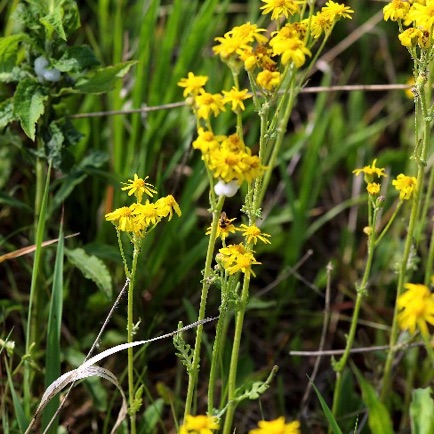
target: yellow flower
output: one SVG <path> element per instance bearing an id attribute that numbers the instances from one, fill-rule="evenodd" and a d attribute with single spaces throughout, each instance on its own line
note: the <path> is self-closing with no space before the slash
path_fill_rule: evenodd
<path id="1" fill-rule="evenodd" d="M 157 212 L 161 217 L 165 217 L 169 216 L 169 222 L 173 216 L 173 211 L 180 217 L 182 213 L 180 208 L 174 197 L 172 195 L 168 195 L 157 200 L 155 204 L 157 208 Z"/>
<path id="2" fill-rule="evenodd" d="M 323 32 L 328 33 L 332 28 L 333 24 L 333 20 L 330 20 L 329 16 L 321 12 L 316 13 L 318 14 L 312 16 L 310 26 L 312 36 L 317 39 L 321 36 Z M 307 22 L 309 19 L 304 20 Z"/>
<path id="3" fill-rule="evenodd" d="M 379 194 L 380 193 L 381 185 L 377 183 L 373 182 L 368 184 L 366 188 L 366 189 L 370 195 L 375 196 Z"/>
<path id="4" fill-rule="evenodd" d="M 281 79 L 281 75 L 280 72 L 276 71 L 273 72 L 268 70 L 264 70 L 260 72 L 259 72 L 256 78 L 256 83 L 261 87 L 266 90 L 270 91 L 274 89 L 275 87 L 279 85 Z"/>
<path id="5" fill-rule="evenodd" d="M 241 224 L 239 229 L 238 230 L 242 232 L 242 234 L 246 239 L 248 243 L 252 243 L 256 245 L 257 241 L 259 240 L 265 243 L 266 244 L 271 244 L 270 240 L 268 240 L 269 234 L 264 233 L 255 225 L 248 226 L 244 224 Z"/>
<path id="6" fill-rule="evenodd" d="M 249 49 L 249 45 L 245 41 L 243 37 L 239 36 L 231 36 L 228 32 L 222 37 L 217 37 L 213 39 L 221 44 L 213 47 L 213 50 L 216 55 L 220 55 L 221 59 L 225 60 L 229 58 L 233 55 L 238 53 L 240 51 Z"/>
<path id="7" fill-rule="evenodd" d="M 383 10 L 384 19 L 386 22 L 389 18 L 393 21 L 397 21 L 398 19 L 403 20 L 406 16 L 410 8 L 410 4 L 406 1 L 398 0 L 392 0 L 389 4 L 384 7 Z"/>
<path id="8" fill-rule="evenodd" d="M 434 325 L 434 296 L 426 286 L 421 284 L 416 284 L 408 283 L 404 285 L 407 291 L 400 295 L 397 302 L 397 306 L 400 311 L 398 314 L 398 321 L 399 325 L 402 330 L 408 330 L 410 334 L 414 334 L 417 327 L 425 337 L 429 334 L 428 330 L 427 323 Z"/>
<path id="9" fill-rule="evenodd" d="M 267 14 L 272 12 L 271 20 L 277 20 L 283 16 L 286 18 L 293 15 L 299 11 L 299 9 L 296 1 L 292 0 L 260 0 L 265 3 L 267 3 L 259 8 L 263 10 L 262 14 Z"/>
<path id="10" fill-rule="evenodd" d="M 187 415 L 184 423 L 179 430 L 179 434 L 212 434 L 215 430 L 219 429 L 218 418 L 214 416 L 210 416 L 202 415 L 195 416 Z"/>
<path id="11" fill-rule="evenodd" d="M 322 13 L 326 15 L 331 21 L 338 20 L 342 17 L 343 18 L 347 18 L 352 19 L 351 14 L 355 12 L 349 7 L 342 4 L 337 3 L 331 0 L 329 0 L 326 4 L 321 10 Z"/>
<path id="12" fill-rule="evenodd" d="M 198 132 L 198 138 L 192 143 L 193 149 L 199 149 L 203 154 L 205 156 L 211 152 L 219 148 L 222 141 L 226 139 L 226 136 L 216 136 L 210 131 L 205 130 L 201 127 Z"/>
<path id="13" fill-rule="evenodd" d="M 217 232 L 216 237 L 220 237 L 223 241 L 224 240 L 228 237 L 230 233 L 235 233 L 236 231 L 236 227 L 231 223 L 237 218 L 228 219 L 226 213 L 222 211 L 217 228 Z M 206 230 L 206 235 L 210 235 L 211 233 L 211 226 Z"/>
<path id="14" fill-rule="evenodd" d="M 132 213 L 132 208 L 124 206 L 113 211 L 105 215 L 105 219 L 108 221 L 112 221 L 113 223 L 119 230 L 129 232 L 135 232 L 134 217 Z"/>
<path id="15" fill-rule="evenodd" d="M 141 202 L 143 194 L 153 197 L 153 194 L 157 193 L 153 185 L 146 182 L 149 177 L 148 176 L 143 179 L 139 178 L 137 174 L 134 174 L 134 179 L 122 184 L 127 185 L 121 188 L 122 191 L 129 191 L 127 196 L 131 196 L 134 194 L 139 202 Z"/>
<path id="16" fill-rule="evenodd" d="M 371 166 L 366 166 L 360 169 L 356 169 L 352 171 L 356 176 L 360 174 L 360 173 L 364 173 L 365 175 L 365 181 L 368 183 L 372 182 L 375 174 L 378 177 L 384 176 L 384 177 L 388 176 L 383 172 L 385 172 L 385 168 L 378 168 L 376 167 L 376 163 L 377 159 L 375 159 L 372 164 Z"/>
<path id="17" fill-rule="evenodd" d="M 249 431 L 249 434 L 301 434 L 300 425 L 299 421 L 294 421 L 287 424 L 285 422 L 285 417 L 280 417 L 272 421 L 260 421 L 258 424 L 258 428 Z"/>
<path id="18" fill-rule="evenodd" d="M 141 232 L 146 230 L 149 226 L 157 224 L 161 220 L 162 216 L 160 214 L 156 204 L 147 201 L 144 205 L 139 203 L 131 205 L 132 211 L 133 216 L 134 214 L 135 232 Z"/>
<path id="19" fill-rule="evenodd" d="M 303 41 L 296 37 L 292 37 L 294 38 L 278 39 L 272 44 L 274 56 L 282 55 L 281 58 L 282 64 L 285 65 L 291 60 L 298 69 L 304 64 L 306 59 L 306 55 L 311 56 L 311 52 L 305 45 Z"/>
<path id="20" fill-rule="evenodd" d="M 412 5 L 406 17 L 407 21 L 414 22 L 415 27 L 420 27 L 424 30 L 430 31 L 434 24 L 434 0 L 426 0 L 426 5 L 415 3 Z"/>
<path id="21" fill-rule="evenodd" d="M 248 95 L 248 89 L 241 90 L 237 89 L 234 85 L 230 91 L 223 91 L 224 96 L 223 101 L 225 103 L 231 103 L 231 110 L 237 114 L 238 110 L 244 111 L 245 107 L 243 101 L 253 96 Z"/>
<path id="22" fill-rule="evenodd" d="M 254 48 L 252 46 L 245 50 L 239 51 L 240 59 L 244 62 L 244 66 L 247 71 L 251 71 L 256 67 L 260 67 L 264 69 L 273 69 L 277 63 L 271 59 L 271 49 L 261 45 Z"/>
<path id="23" fill-rule="evenodd" d="M 417 183 L 417 179 L 414 177 L 407 176 L 403 174 L 399 174 L 396 179 L 392 181 L 392 185 L 394 185 L 396 189 L 400 192 L 399 197 L 402 200 L 407 200 L 411 198 L 416 192 Z"/>
<path id="24" fill-rule="evenodd" d="M 253 252 L 247 251 L 241 243 L 237 245 L 230 245 L 219 250 L 219 257 L 225 270 L 231 275 L 241 271 L 249 278 L 251 273 L 254 277 L 255 275 L 253 271 L 252 272 L 251 266 L 257 264 L 262 264 L 256 260 L 253 255 Z"/>
<path id="25" fill-rule="evenodd" d="M 256 24 L 252 24 L 248 22 L 240 26 L 237 26 L 230 30 L 227 34 L 234 38 L 238 38 L 243 41 L 243 43 L 247 44 L 255 41 L 260 44 L 265 44 L 268 40 L 266 36 L 262 35 L 261 32 L 266 32 L 266 29 L 258 28 Z"/>
<path id="26" fill-rule="evenodd" d="M 220 112 L 225 111 L 225 108 L 223 102 L 223 96 L 220 94 L 213 94 L 206 92 L 201 88 L 199 95 L 195 96 L 195 102 L 197 109 L 197 114 L 200 120 L 202 118 L 208 121 L 211 111 L 216 118 Z"/>
<path id="27" fill-rule="evenodd" d="M 194 96 L 198 95 L 205 85 L 208 80 L 208 76 L 195 76 L 193 72 L 188 72 L 188 78 L 183 78 L 176 84 L 179 86 L 185 88 L 183 94 L 184 98 L 190 94 Z"/>
<path id="28" fill-rule="evenodd" d="M 398 37 L 402 45 L 406 47 L 413 47 L 417 45 L 418 43 L 422 41 L 423 37 L 423 33 L 420 29 L 411 27 L 407 29 L 398 35 Z"/>

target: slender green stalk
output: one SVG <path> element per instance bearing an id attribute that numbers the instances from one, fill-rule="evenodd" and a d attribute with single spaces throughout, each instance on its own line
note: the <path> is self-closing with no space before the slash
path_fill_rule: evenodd
<path id="1" fill-rule="evenodd" d="M 342 386 L 342 373 L 346 365 L 352 348 L 354 343 L 358 320 L 363 297 L 367 294 L 367 286 L 372 264 L 376 243 L 376 234 L 375 229 L 379 208 L 374 205 L 373 207 L 370 197 L 370 202 L 369 210 L 373 208 L 370 227 L 371 231 L 368 242 L 368 255 L 363 276 L 360 284 L 356 286 L 356 299 L 349 332 L 346 343 L 343 355 L 339 361 L 333 363 L 333 367 L 337 376 L 334 391 L 332 411 L 335 418 L 340 405 Z"/>
<path id="2" fill-rule="evenodd" d="M 36 186 L 37 191 L 35 205 L 35 222 L 36 226 L 35 237 L 35 243 L 36 245 L 32 275 L 28 308 L 28 314 L 26 330 L 26 361 L 24 365 L 24 380 L 23 384 L 24 404 L 25 415 L 30 415 L 31 391 L 31 386 L 32 380 L 30 363 L 28 359 L 31 359 L 31 349 L 34 344 L 39 326 L 37 321 L 38 303 L 38 291 L 39 269 L 41 258 L 41 248 L 45 230 L 45 223 L 46 219 L 45 212 L 47 207 L 49 186 L 50 186 L 51 160 L 50 161 L 45 179 L 43 177 L 43 170 L 40 170 L 40 165 L 44 164 L 39 160 L 36 167 L 37 171 Z M 42 195 L 38 192 L 42 189 Z"/>
<path id="3" fill-rule="evenodd" d="M 225 198 L 224 196 L 220 196 L 213 210 L 213 217 L 205 263 L 204 275 L 203 275 L 201 299 L 199 308 L 198 321 L 199 321 L 205 318 L 208 292 L 210 286 L 211 266 L 213 258 L 218 224 Z M 189 377 L 184 415 L 184 419 L 190 414 L 193 401 L 193 397 L 196 385 L 199 369 L 199 361 L 203 330 L 203 326 L 201 323 L 196 330 L 196 335 L 191 372 L 189 372 Z"/>
<path id="4" fill-rule="evenodd" d="M 137 263 L 140 252 L 140 240 L 135 237 L 133 241 L 134 245 L 132 265 L 130 276 L 127 276 L 130 278 L 128 290 L 128 303 L 127 326 L 127 333 L 128 343 L 132 342 L 134 338 L 133 307 L 134 309 L 134 290 L 135 276 L 137 267 Z M 134 373 L 134 359 L 133 348 L 128 348 L 128 365 L 127 369 L 128 373 L 129 402 L 130 406 L 129 410 L 130 422 L 130 434 L 136 434 L 136 413 L 138 409 L 135 400 Z"/>
<path id="5" fill-rule="evenodd" d="M 391 226 L 395 219 L 404 201 L 400 200 L 393 213 L 387 224 L 384 228 L 381 233 L 377 238 L 375 244 L 375 246 L 379 246 L 378 245 Z"/>
<path id="6" fill-rule="evenodd" d="M 399 271 L 393 319 L 389 343 L 389 350 L 386 361 L 384 370 L 382 388 L 380 398 L 384 403 L 388 397 L 391 384 L 392 367 L 395 354 L 399 330 L 398 325 L 398 299 L 403 291 L 406 278 L 408 263 L 413 244 L 415 231 L 420 215 L 420 211 L 424 182 L 426 161 L 430 134 L 430 122 L 427 115 L 426 100 L 426 95 L 423 82 L 418 84 L 417 89 L 418 96 L 416 100 L 415 121 L 415 143 L 414 158 L 418 164 L 416 190 L 413 200 L 403 254 Z M 422 124 L 422 136 L 421 143 L 419 143 L 418 133 L 420 124 Z"/>
<path id="7" fill-rule="evenodd" d="M 220 355 L 220 351 L 222 346 L 222 342 L 224 338 L 224 333 L 226 317 L 228 306 L 228 283 L 226 279 L 222 287 L 222 297 L 220 308 L 220 313 L 216 329 L 216 333 L 213 348 L 210 371 L 208 387 L 208 414 L 211 415 L 213 414 L 214 404 L 214 399 L 215 385 L 217 377 L 217 368 L 219 361 Z"/>
<path id="8" fill-rule="evenodd" d="M 245 313 L 249 295 L 250 274 L 245 274 L 243 284 L 240 301 L 239 309 L 236 315 L 235 330 L 231 356 L 228 380 L 228 404 L 223 431 L 223 434 L 230 434 L 232 431 L 232 426 L 234 414 L 236 406 L 235 396 L 236 386 L 236 382 L 238 363 L 239 353 Z"/>

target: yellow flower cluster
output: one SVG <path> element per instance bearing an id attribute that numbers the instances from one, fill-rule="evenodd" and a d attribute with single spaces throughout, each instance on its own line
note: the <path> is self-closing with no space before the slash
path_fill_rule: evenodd
<path id="1" fill-rule="evenodd" d="M 434 325 L 434 294 L 432 294 L 427 286 L 420 284 L 407 283 L 404 287 L 408 290 L 400 295 L 397 302 L 397 306 L 400 311 L 398 314 L 398 321 L 399 325 L 402 330 L 408 330 L 410 334 L 414 334 L 417 327 L 424 336 L 428 336 L 429 333 L 427 323 Z"/>
<path id="2" fill-rule="evenodd" d="M 289 423 L 285 423 L 285 417 L 278 417 L 280 418 L 270 421 L 260 421 L 258 424 L 258 428 L 249 431 L 249 434 L 301 434 L 300 423 L 299 421 L 294 421 Z"/>
<path id="3" fill-rule="evenodd" d="M 250 183 L 255 179 L 262 174 L 266 167 L 261 164 L 259 157 L 251 154 L 250 148 L 248 148 L 237 134 L 233 134 L 229 136 L 219 135 L 215 135 L 210 131 L 199 128 L 198 137 L 193 143 L 193 147 L 202 151 L 202 158 L 215 177 L 220 179 L 227 183 L 235 180 L 239 185 L 244 181 Z"/>
<path id="4" fill-rule="evenodd" d="M 413 47 L 428 48 L 432 46 L 433 38 L 432 31 L 434 23 L 434 0 L 427 0 L 423 2 L 415 2 L 411 3 L 404 0 L 393 0 L 383 8 L 384 20 L 399 21 L 401 30 L 404 26 L 409 27 L 399 33 L 399 39 L 402 45 L 408 47 Z"/>
<path id="5" fill-rule="evenodd" d="M 154 203 L 147 200 L 142 204 L 143 194 L 151 197 L 157 193 L 153 185 L 146 182 L 148 176 L 143 179 L 134 174 L 134 178 L 128 181 L 122 189 L 124 191 L 128 191 L 128 196 L 135 196 L 137 201 L 128 207 L 126 206 L 117 209 L 105 215 L 105 219 L 112 222 L 118 230 L 139 236 L 144 236 L 150 227 L 153 227 L 166 217 L 172 218 L 174 212 L 181 217 L 181 211 L 178 204 L 172 195 L 170 195 L 160 198 Z"/>
<path id="6" fill-rule="evenodd" d="M 179 430 L 179 434 L 212 434 L 215 430 L 219 429 L 218 418 L 214 416 L 210 416 L 202 415 L 195 416 L 187 415 L 183 425 L 180 426 Z"/>
<path id="7" fill-rule="evenodd" d="M 219 250 L 219 254 L 217 259 L 222 265 L 226 272 L 231 275 L 236 273 L 241 272 L 245 274 L 248 279 L 251 273 L 255 277 L 255 275 L 251 268 L 252 265 L 262 264 L 256 260 L 253 254 L 254 252 L 247 249 L 243 244 L 239 244 L 235 245 L 232 244 Z"/>

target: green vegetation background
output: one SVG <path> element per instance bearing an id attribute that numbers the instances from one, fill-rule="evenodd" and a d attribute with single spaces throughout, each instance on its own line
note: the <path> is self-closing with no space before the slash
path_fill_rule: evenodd
<path id="1" fill-rule="evenodd" d="M 207 179 L 200 156 L 191 147 L 195 129 L 193 117 L 186 106 L 140 113 L 110 115 L 111 110 L 128 110 L 182 101 L 182 90 L 175 84 L 190 71 L 209 76 L 209 90 L 215 92 L 232 87 L 229 71 L 212 53 L 213 38 L 244 22 L 263 23 L 259 0 L 241 2 L 180 0 L 168 1 L 78 0 L 82 26 L 69 43 L 89 44 L 104 65 L 130 60 L 139 61 L 115 91 L 103 96 L 70 97 L 68 101 L 71 116 L 107 112 L 97 116 L 85 116 L 72 120 L 84 138 L 71 150 L 70 161 L 63 173 L 55 171 L 50 196 L 51 208 L 47 223 L 47 239 L 57 238 L 63 208 L 65 234 L 80 233 L 64 242 L 67 249 L 80 248 L 104 261 L 112 280 L 111 291 L 103 291 L 91 280 L 85 278 L 67 259 L 64 266 L 64 309 L 62 327 L 63 372 L 77 366 L 91 345 L 125 278 L 113 226 L 104 221 L 104 214 L 123 204 L 118 184 L 136 174 L 149 177 L 161 195 L 174 194 L 184 215 L 158 227 L 144 242 L 136 289 L 136 317 L 142 320 L 136 337 L 146 339 L 175 329 L 181 319 L 185 324 L 195 320 L 200 294 L 201 271 L 206 251 L 205 231 L 210 222 L 207 206 Z M 412 101 L 401 91 L 338 91 L 301 94 L 288 127 L 288 134 L 265 201 L 263 230 L 272 235 L 272 245 L 259 248 L 257 257 L 262 263 L 254 279 L 242 346 L 240 379 L 265 378 L 274 363 L 280 368 L 276 383 L 260 401 L 241 406 L 238 415 L 239 432 L 246 432 L 260 417 L 261 411 L 270 418 L 308 416 L 311 427 L 324 425 L 324 419 L 315 396 L 300 405 L 315 359 L 288 356 L 290 350 L 317 350 L 323 318 L 327 263 L 332 263 L 331 284 L 332 326 L 326 340 L 326 348 L 343 348 L 354 295 L 354 282 L 359 278 L 367 247 L 362 230 L 366 221 L 364 187 L 350 172 L 378 157 L 382 167 L 389 167 L 395 175 L 404 169 L 412 134 Z M 356 11 L 352 19 L 338 24 L 326 50 L 307 86 L 404 83 L 411 74 L 411 62 L 405 49 L 399 45 L 395 26 L 381 21 L 382 2 L 351 0 L 346 3 Z M 34 185 L 32 144 L 16 126 L 0 134 L 0 255 L 32 244 Z M 382 244 L 375 261 L 358 338 L 360 345 L 385 344 L 392 316 L 394 271 L 394 255 L 401 243 L 398 226 L 395 239 Z M 181 416 L 187 378 L 176 358 L 170 341 L 153 344 L 137 352 L 136 373 L 146 387 L 143 409 L 172 395 L 177 416 Z M 26 311 L 31 278 L 32 254 L 0 263 L 0 336 L 15 341 L 17 362 L 23 354 Z M 74 426 L 74 433 L 87 432 L 93 421 L 96 432 L 106 432 L 112 408 L 119 406 L 119 397 L 111 393 L 110 385 L 90 380 L 74 390 L 61 417 Z M 126 304 L 123 300 L 100 344 L 100 350 L 125 341 Z M 42 305 L 49 303 L 56 245 L 44 248 Z M 324 359 L 316 384 L 325 397 L 330 396 L 334 379 L 329 358 Z M 0 0 L 0 17 L 3 37 L 17 30 L 9 17 L 17 2 Z M 260 125 L 252 108 L 245 114 L 246 142 L 254 147 Z M 1 372 L 2 415 L 8 414 L 11 424 L 14 419 L 10 395 L 6 394 L 5 370 Z M 360 410 L 361 404 L 348 377 L 348 396 L 342 414 Z M 106 362 L 122 379 L 125 375 L 126 355 L 119 354 Z M 374 376 L 378 358 L 374 355 L 354 359 L 358 366 Z M 224 208 L 229 217 L 242 221 L 238 197 L 228 200 Z M 170 432 L 170 407 L 166 405 L 155 432 Z M 234 127 L 230 113 L 219 118 L 217 133 L 231 132 Z M 219 293 L 210 293 L 209 316 L 217 314 Z M 38 368 L 44 370 L 44 340 L 36 355 Z M 35 395 L 35 404 L 44 391 L 40 372 Z M 204 354 L 201 375 L 206 377 L 208 367 Z M 0 97 L 9 96 L 10 89 L 2 84 Z M 19 373 L 13 380 L 19 393 L 20 385 Z M 41 324 L 41 337 L 46 334 L 45 322 Z M 207 392 L 199 387 L 199 399 Z M 339 49 L 342 40 L 349 44 Z"/>

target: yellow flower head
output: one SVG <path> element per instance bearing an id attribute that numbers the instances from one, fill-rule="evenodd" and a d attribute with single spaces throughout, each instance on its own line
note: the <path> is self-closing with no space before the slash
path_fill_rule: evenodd
<path id="1" fill-rule="evenodd" d="M 236 218 L 229 219 L 224 211 L 223 213 L 222 211 L 217 228 L 217 232 L 216 237 L 220 237 L 222 239 L 220 240 L 225 240 L 229 235 L 230 233 L 234 233 L 236 232 L 236 228 L 232 223 Z M 206 235 L 210 235 L 211 233 L 211 226 L 206 230 Z"/>
<path id="2" fill-rule="evenodd" d="M 356 176 L 360 174 L 360 173 L 364 173 L 365 177 L 365 181 L 368 183 L 373 182 L 374 176 L 381 177 L 381 176 L 386 177 L 385 170 L 384 168 L 378 168 L 376 167 L 376 163 L 377 159 L 375 159 L 372 164 L 371 166 L 366 166 L 360 169 L 356 169 L 352 171 Z"/>
<path id="3" fill-rule="evenodd" d="M 198 138 L 192 143 L 193 149 L 199 149 L 205 157 L 211 152 L 219 148 L 222 141 L 226 139 L 226 136 L 216 136 L 210 131 L 205 130 L 201 127 L 198 132 Z"/>
<path id="4" fill-rule="evenodd" d="M 268 91 L 272 91 L 274 88 L 280 84 L 281 76 L 280 72 L 278 71 L 273 71 L 273 72 L 266 69 L 266 70 L 259 72 L 256 78 L 256 83 L 262 88 Z"/>
<path id="5" fill-rule="evenodd" d="M 247 44 L 242 36 L 236 35 L 232 36 L 231 34 L 227 33 L 222 37 L 216 37 L 215 41 L 219 42 L 219 45 L 214 46 L 213 50 L 216 55 L 220 55 L 222 60 L 227 60 L 232 56 L 238 53 L 249 49 L 249 45 Z"/>
<path id="6" fill-rule="evenodd" d="M 322 12 L 319 12 L 311 17 L 310 27 L 312 36 L 317 40 L 323 33 L 327 33 L 331 31 L 333 24 L 333 20 L 330 20 L 330 17 Z M 304 21 L 308 22 L 308 18 Z"/>
<path id="7" fill-rule="evenodd" d="M 227 34 L 234 38 L 242 40 L 244 44 L 248 44 L 255 41 L 260 44 L 265 44 L 268 40 L 266 36 L 262 35 L 261 32 L 266 32 L 266 29 L 258 28 L 256 24 L 252 24 L 248 22 L 240 26 L 237 26 L 230 30 Z"/>
<path id="8" fill-rule="evenodd" d="M 116 226 L 118 230 L 122 231 L 131 232 L 135 232 L 134 218 L 131 207 L 124 206 L 113 211 L 105 215 L 105 219 L 108 221 L 112 221 L 115 226 Z"/>
<path id="9" fill-rule="evenodd" d="M 414 177 L 407 176 L 403 174 L 399 174 L 396 179 L 391 182 L 399 192 L 399 198 L 402 200 L 407 200 L 411 198 L 416 192 L 417 184 L 417 179 Z"/>
<path id="10" fill-rule="evenodd" d="M 248 279 L 251 273 L 254 277 L 255 275 L 253 271 L 252 272 L 251 266 L 257 264 L 262 264 L 256 260 L 253 255 L 253 252 L 247 251 L 243 245 L 239 244 L 240 245 L 230 245 L 219 250 L 220 254 L 219 257 L 226 272 L 231 275 L 236 273 L 240 271 L 245 274 Z"/>
<path id="11" fill-rule="evenodd" d="M 366 189 L 371 196 L 376 196 L 380 193 L 381 185 L 377 183 L 373 182 L 372 183 L 368 183 Z"/>
<path id="12" fill-rule="evenodd" d="M 417 45 L 417 44 L 422 45 L 424 35 L 422 31 L 418 28 L 416 28 L 410 27 L 398 35 L 398 37 L 402 45 L 406 47 L 413 47 Z"/>
<path id="13" fill-rule="evenodd" d="M 179 430 L 179 434 L 212 434 L 215 430 L 219 429 L 218 418 L 214 416 L 210 416 L 202 415 L 195 416 L 187 415 L 184 423 Z"/>
<path id="14" fill-rule="evenodd" d="M 416 284 L 408 283 L 404 285 L 407 291 L 400 295 L 397 302 L 397 306 L 400 311 L 398 314 L 398 321 L 399 325 L 402 330 L 408 330 L 410 334 L 414 334 L 417 327 L 424 336 L 428 336 L 429 333 L 427 323 L 434 325 L 434 296 L 426 286 L 421 284 Z"/>
<path id="15" fill-rule="evenodd" d="M 249 431 L 249 434 L 301 434 L 300 425 L 299 421 L 295 421 L 285 424 L 285 417 L 280 417 L 272 421 L 260 421 L 258 424 L 258 428 Z"/>
<path id="16" fill-rule="evenodd" d="M 257 241 L 259 240 L 266 244 L 271 244 L 270 240 L 268 239 L 271 235 L 264 233 L 255 225 L 248 226 L 244 224 L 241 224 L 240 228 L 238 230 L 242 232 L 242 235 L 246 238 L 247 242 L 248 243 L 252 243 L 256 245 Z"/>
<path id="17" fill-rule="evenodd" d="M 272 13 L 271 18 L 273 20 L 277 20 L 282 17 L 288 18 L 288 17 L 293 15 L 299 11 L 299 8 L 297 2 L 293 0 L 260 0 L 266 5 L 259 7 L 263 10 L 262 14 L 267 14 L 271 12 Z"/>
<path id="18" fill-rule="evenodd" d="M 135 232 L 141 232 L 146 231 L 147 228 L 156 224 L 162 219 L 162 215 L 161 215 L 157 206 L 155 203 L 150 203 L 148 200 L 144 205 L 139 203 L 131 205 L 132 211 L 133 216 L 134 214 Z"/>
<path id="19" fill-rule="evenodd" d="M 418 3 L 414 3 L 411 7 L 406 17 L 407 21 L 414 22 L 415 27 L 419 27 L 425 30 L 430 31 L 434 24 L 434 0 L 426 0 L 426 4 L 424 5 Z"/>
<path id="20" fill-rule="evenodd" d="M 197 111 L 197 115 L 199 119 L 203 119 L 208 120 L 211 112 L 213 113 L 214 117 L 218 116 L 220 112 L 225 111 L 225 108 L 223 102 L 223 96 L 220 94 L 213 94 L 206 92 L 202 89 L 199 91 L 199 95 L 196 95 L 195 99 L 195 103 Z"/>
<path id="21" fill-rule="evenodd" d="M 155 204 L 157 208 L 157 212 L 160 217 L 165 217 L 169 216 L 169 222 L 173 216 L 173 211 L 180 217 L 182 213 L 180 208 L 174 197 L 172 195 L 168 195 L 157 200 Z"/>
<path id="22" fill-rule="evenodd" d="M 134 174 L 134 179 L 127 182 L 128 183 L 121 183 L 126 186 L 121 188 L 122 191 L 128 191 L 128 196 L 132 196 L 134 194 L 136 197 L 138 202 L 141 202 L 143 194 L 153 197 L 153 194 L 156 194 L 157 192 L 152 184 L 147 183 L 146 181 L 149 177 L 148 176 L 143 179 L 139 178 L 137 174 Z"/>
<path id="23" fill-rule="evenodd" d="M 273 69 L 277 63 L 271 59 L 271 49 L 263 45 L 259 45 L 254 48 L 250 47 L 246 50 L 240 51 L 240 59 L 244 62 L 244 66 L 247 71 L 250 71 L 257 67 L 265 69 Z"/>
<path id="24" fill-rule="evenodd" d="M 320 11 L 325 15 L 332 21 L 338 20 L 341 18 L 347 18 L 351 19 L 352 18 L 350 14 L 352 14 L 355 12 L 351 8 L 342 4 L 337 3 L 331 0 L 330 0 L 326 2 L 326 5 Z"/>
<path id="25" fill-rule="evenodd" d="M 223 91 L 224 96 L 223 101 L 225 103 L 231 103 L 231 107 L 232 111 L 236 113 L 239 111 L 244 111 L 245 107 L 243 101 L 247 99 L 253 97 L 248 94 L 248 89 L 240 90 L 234 86 L 230 91 Z"/>
<path id="26" fill-rule="evenodd" d="M 311 57 L 311 52 L 305 45 L 304 41 L 303 41 L 297 37 L 291 38 L 280 38 L 271 43 L 273 50 L 273 55 L 277 56 L 281 55 L 281 61 L 284 66 L 291 60 L 298 69 L 305 63 L 306 59 L 306 55 Z"/>
<path id="27" fill-rule="evenodd" d="M 408 12 L 410 8 L 410 4 L 406 1 L 400 0 L 393 0 L 388 4 L 383 9 L 384 20 L 386 21 L 390 19 L 393 21 L 401 20 L 405 19 Z"/>
<path id="28" fill-rule="evenodd" d="M 208 76 L 195 76 L 193 72 L 188 72 L 188 78 L 182 78 L 177 84 L 181 87 L 185 87 L 183 94 L 184 98 L 189 95 L 195 96 L 198 95 L 208 81 Z"/>

